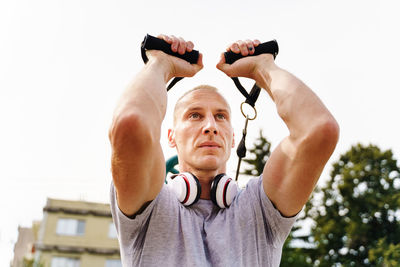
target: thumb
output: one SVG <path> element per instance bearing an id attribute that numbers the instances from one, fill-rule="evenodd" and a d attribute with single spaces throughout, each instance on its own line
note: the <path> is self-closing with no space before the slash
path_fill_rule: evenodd
<path id="1" fill-rule="evenodd" d="M 229 64 L 226 64 L 224 53 L 221 53 L 219 62 L 217 63 L 216 68 L 224 72 L 226 72 L 223 70 L 225 70 L 228 65 Z"/>

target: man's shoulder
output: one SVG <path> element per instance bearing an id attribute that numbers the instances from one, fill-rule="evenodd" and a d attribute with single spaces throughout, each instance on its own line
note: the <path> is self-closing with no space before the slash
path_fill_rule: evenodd
<path id="1" fill-rule="evenodd" d="M 152 214 L 163 213 L 167 212 L 170 213 L 174 210 L 174 207 L 177 207 L 179 203 L 178 202 L 176 197 L 170 188 L 165 184 L 162 187 L 159 193 L 154 200 L 148 202 L 144 205 L 140 211 L 133 216 L 127 216 L 121 212 L 118 206 L 116 191 L 113 183 L 111 183 L 110 195 L 111 205 L 111 209 L 113 216 L 119 219 L 125 221 L 129 220 L 134 221 L 143 221 Z"/>

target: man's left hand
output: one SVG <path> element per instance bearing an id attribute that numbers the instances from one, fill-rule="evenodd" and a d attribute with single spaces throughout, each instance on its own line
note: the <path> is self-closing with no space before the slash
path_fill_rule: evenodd
<path id="1" fill-rule="evenodd" d="M 241 53 L 240 54 L 245 57 L 237 61 L 232 64 L 227 64 L 225 61 L 224 53 L 221 54 L 221 58 L 216 67 L 230 77 L 244 77 L 252 79 L 256 81 L 260 78 L 257 73 L 262 69 L 267 70 L 275 65 L 273 55 L 269 54 L 264 54 L 256 56 L 246 57 L 254 54 L 255 47 L 257 47 L 260 43 L 258 39 L 252 41 L 250 40 L 240 40 L 235 42 L 228 46 L 227 51 L 231 51 L 237 54 Z"/>

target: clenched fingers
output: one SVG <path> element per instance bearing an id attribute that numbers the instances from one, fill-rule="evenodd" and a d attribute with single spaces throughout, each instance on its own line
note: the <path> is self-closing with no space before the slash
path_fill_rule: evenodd
<path id="1" fill-rule="evenodd" d="M 181 37 L 177 37 L 173 35 L 167 35 L 161 34 L 157 36 L 157 37 L 164 40 L 165 41 L 169 44 L 171 44 L 171 50 L 176 53 L 178 53 L 182 55 L 186 53 L 186 52 L 190 52 L 193 50 L 194 46 L 194 44 L 190 41 L 186 41 Z"/>
<path id="2" fill-rule="evenodd" d="M 231 51 L 237 54 L 239 54 L 239 53 L 244 56 L 253 55 L 256 47 L 260 44 L 260 41 L 256 39 L 252 41 L 253 40 L 246 39 L 248 40 L 239 40 L 234 43 L 233 43 L 225 50 L 230 51 Z"/>

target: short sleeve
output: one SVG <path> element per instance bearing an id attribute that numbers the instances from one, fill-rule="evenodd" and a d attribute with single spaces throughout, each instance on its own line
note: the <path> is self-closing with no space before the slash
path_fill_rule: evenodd
<path id="1" fill-rule="evenodd" d="M 155 199 L 139 214 L 132 218 L 125 215 L 120 209 L 118 205 L 117 198 L 117 194 L 114 185 L 112 181 L 110 188 L 110 195 L 111 211 L 114 222 L 117 232 L 119 241 L 122 245 L 134 242 L 136 238 L 139 237 L 138 233 L 142 232 L 143 227 L 145 227 L 154 208 L 160 200 L 163 195 L 167 193 L 166 191 L 165 184 L 162 189 Z M 141 240 L 136 240 L 138 243 Z"/>
<path id="2" fill-rule="evenodd" d="M 279 246 L 283 244 L 290 232 L 290 231 L 298 216 L 298 215 L 291 217 L 286 217 L 282 216 L 280 212 L 276 209 L 271 201 L 266 194 L 263 187 L 262 182 L 262 176 L 252 179 L 248 183 L 245 189 L 243 190 L 241 199 L 249 202 L 253 211 L 255 215 L 262 218 L 256 218 L 257 222 L 261 222 L 269 228 L 272 232 L 273 242 L 275 246 Z M 269 232 L 269 230 L 265 232 Z"/>

